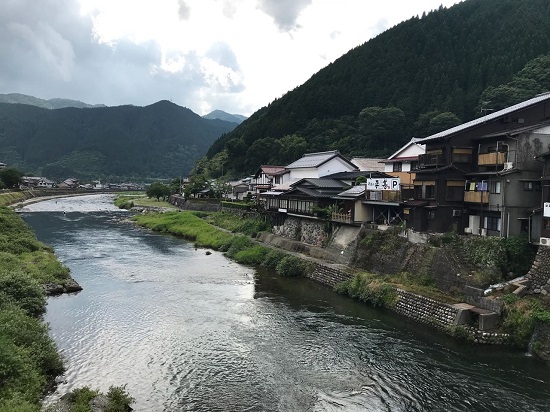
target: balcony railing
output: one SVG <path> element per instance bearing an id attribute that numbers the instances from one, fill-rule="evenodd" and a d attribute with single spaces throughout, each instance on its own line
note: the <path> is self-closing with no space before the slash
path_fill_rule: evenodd
<path id="1" fill-rule="evenodd" d="M 479 192 L 473 191 L 468 191 L 464 192 L 464 202 L 473 203 L 483 204 L 487 204 L 489 201 L 489 194 L 488 192 L 480 191 Z"/>
<path id="2" fill-rule="evenodd" d="M 498 152 L 494 152 L 492 153 L 479 154 L 478 157 L 478 165 L 482 166 L 487 165 L 501 165 L 505 163 L 506 159 L 506 153 Z"/>
<path id="3" fill-rule="evenodd" d="M 428 154 L 419 155 L 419 166 L 420 168 L 427 167 L 435 167 L 444 165 L 444 157 L 442 153 L 429 154 L 427 153 Z"/>

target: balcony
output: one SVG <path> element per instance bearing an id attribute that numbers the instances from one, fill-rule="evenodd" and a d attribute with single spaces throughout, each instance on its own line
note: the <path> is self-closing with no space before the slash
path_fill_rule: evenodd
<path id="1" fill-rule="evenodd" d="M 385 202 L 401 202 L 401 191 L 396 191 L 386 190 L 384 191 L 367 191 L 366 196 L 365 196 L 367 200 Z"/>
<path id="2" fill-rule="evenodd" d="M 491 153 L 479 154 L 478 157 L 478 165 L 480 166 L 503 165 L 506 161 L 506 153 L 500 152 L 493 152 Z"/>
<path id="3" fill-rule="evenodd" d="M 464 202 L 471 203 L 484 204 L 488 204 L 489 202 L 489 192 L 479 191 L 467 191 L 465 192 L 464 193 Z"/>
<path id="4" fill-rule="evenodd" d="M 428 153 L 421 155 L 418 156 L 419 162 L 418 164 L 419 168 L 444 166 L 444 156 L 442 152 L 437 152 L 439 153 Z"/>

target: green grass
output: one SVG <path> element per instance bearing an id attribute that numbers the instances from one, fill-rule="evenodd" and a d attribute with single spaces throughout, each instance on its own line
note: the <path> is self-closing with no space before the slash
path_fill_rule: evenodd
<path id="1" fill-rule="evenodd" d="M 262 218 L 254 218 L 246 217 L 244 218 L 235 214 L 226 212 L 217 212 L 209 214 L 208 220 L 216 226 L 223 228 L 232 232 L 245 234 L 250 236 L 254 236 L 258 233 L 264 231 L 269 231 L 271 228 L 270 224 Z"/>
<path id="2" fill-rule="evenodd" d="M 155 198 L 147 198 L 147 196 L 143 194 L 131 194 L 133 195 L 125 194 L 119 194 L 115 200 L 114 204 L 120 208 L 129 208 L 127 207 L 131 202 L 132 206 L 129 207 L 137 206 L 160 207 L 166 208 L 177 209 L 177 207 L 163 200 L 159 201 Z"/>
<path id="3" fill-rule="evenodd" d="M 28 193 L 19 191 L 17 192 L 8 192 L 0 193 L 0 206 L 7 206 L 17 202 L 22 201 L 30 197 Z"/>

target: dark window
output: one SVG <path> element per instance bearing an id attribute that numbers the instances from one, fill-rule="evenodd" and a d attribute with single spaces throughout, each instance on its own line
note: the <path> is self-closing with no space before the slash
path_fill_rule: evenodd
<path id="1" fill-rule="evenodd" d="M 393 165 L 393 172 L 401 172 L 402 170 L 402 163 L 400 162 L 394 162 Z"/>
<path id="2" fill-rule="evenodd" d="M 426 185 L 425 188 L 425 198 L 431 199 L 429 198 L 435 198 L 435 185 Z"/>
<path id="3" fill-rule="evenodd" d="M 500 229 L 500 220 L 502 220 L 498 217 L 486 217 L 485 220 L 485 228 L 492 231 L 499 231 Z"/>
<path id="4" fill-rule="evenodd" d="M 460 201 L 464 199 L 464 187 L 454 186 L 447 186 L 446 191 L 446 200 L 449 201 Z"/>
<path id="5" fill-rule="evenodd" d="M 524 191 L 533 191 L 534 186 L 534 182 L 530 181 L 532 182 L 524 182 Z"/>
<path id="6" fill-rule="evenodd" d="M 412 161 L 411 164 L 410 169 L 413 170 L 417 170 L 418 168 L 418 161 Z"/>
<path id="7" fill-rule="evenodd" d="M 543 229 L 546 231 L 550 231 L 550 219 L 544 219 L 543 222 Z"/>
<path id="8" fill-rule="evenodd" d="M 428 210 L 427 215 L 427 219 L 431 220 L 435 220 L 436 218 L 436 210 L 434 209 L 432 210 Z"/>
<path id="9" fill-rule="evenodd" d="M 490 192 L 494 194 L 500 194 L 501 192 L 501 181 L 492 181 L 490 185 Z"/>

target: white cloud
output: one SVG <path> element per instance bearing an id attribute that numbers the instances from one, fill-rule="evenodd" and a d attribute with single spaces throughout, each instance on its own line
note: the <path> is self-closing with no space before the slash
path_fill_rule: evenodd
<path id="1" fill-rule="evenodd" d="M 82 0 L 77 3 L 72 0 L 20 0 L 0 3 L 0 53 L 12 58 L 0 60 L 0 93 L 18 92 L 45 97 L 69 97 L 93 103 L 118 104 L 149 104 L 162 99 L 170 99 L 201 114 L 214 109 L 248 115 L 304 82 L 316 72 L 348 51 L 403 20 L 438 7 L 442 3 L 448 7 L 458 0 L 387 0 L 383 2 L 360 0 Z"/>

